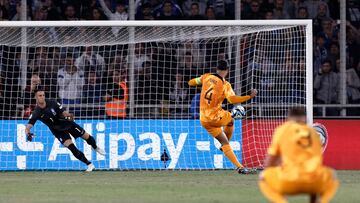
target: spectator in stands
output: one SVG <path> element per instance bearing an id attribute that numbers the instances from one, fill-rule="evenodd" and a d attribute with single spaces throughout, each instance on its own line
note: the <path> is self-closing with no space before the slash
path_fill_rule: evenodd
<path id="1" fill-rule="evenodd" d="M 320 2 L 318 6 L 316 18 L 315 19 L 321 22 L 322 20 L 329 19 L 330 17 L 329 13 L 328 6 L 325 2 Z"/>
<path id="2" fill-rule="evenodd" d="M 323 36 L 320 35 L 316 37 L 316 45 L 313 47 L 315 48 L 314 53 L 314 74 L 317 74 L 319 70 L 321 67 L 322 61 L 324 61 L 328 56 L 328 52 L 325 46 L 325 40 Z"/>
<path id="3" fill-rule="evenodd" d="M 183 108 L 182 104 L 187 104 L 189 99 L 189 94 L 188 89 L 187 82 L 184 78 L 183 72 L 179 70 L 176 74 L 174 78 L 173 78 L 170 86 L 169 95 L 170 104 L 174 104 L 176 105 L 171 105 L 170 109 L 170 113 L 175 114 L 185 115 L 184 114 L 189 109 L 187 108 Z M 175 106 L 180 105 L 180 108 Z"/>
<path id="4" fill-rule="evenodd" d="M 255 0 L 250 3 L 250 11 L 245 15 L 245 19 L 262 19 L 263 17 L 263 13 L 261 11 L 260 6 L 261 6 L 259 1 L 257 0 Z"/>
<path id="5" fill-rule="evenodd" d="M 106 100 L 105 107 L 106 115 L 110 117 L 118 118 L 122 118 L 126 117 L 126 108 L 127 108 L 126 104 L 128 100 L 128 90 L 127 83 L 126 78 L 127 80 L 127 75 L 126 70 L 114 70 L 112 76 L 112 83 L 109 83 L 107 89 L 105 97 L 105 102 Z"/>
<path id="6" fill-rule="evenodd" d="M 69 21 L 75 20 L 79 20 L 79 19 L 76 15 L 75 7 L 72 5 L 67 5 L 65 8 L 64 16 L 64 20 L 71 20 Z"/>
<path id="7" fill-rule="evenodd" d="M 183 13 L 186 16 L 191 16 L 193 11 L 193 5 L 194 3 L 198 5 L 199 14 L 204 14 L 207 6 L 208 1 L 206 0 L 184 0 L 181 6 Z"/>
<path id="8" fill-rule="evenodd" d="M 86 68 L 91 68 L 95 70 L 95 71 L 99 73 L 103 73 L 104 70 L 105 72 L 105 61 L 103 57 L 94 50 L 97 48 L 90 46 L 88 46 L 84 48 L 84 51 L 81 56 L 76 59 L 75 62 L 75 66 L 79 68 L 82 71 L 88 72 L 90 70 L 86 70 Z"/>
<path id="9" fill-rule="evenodd" d="M 270 20 L 274 19 L 274 14 L 272 10 L 269 10 L 265 12 L 264 18 L 268 20 Z"/>
<path id="10" fill-rule="evenodd" d="M 348 99 L 347 103 L 352 104 L 360 104 L 360 80 L 356 72 L 353 68 L 346 70 L 346 83 L 347 101 Z M 360 108 L 348 108 L 347 115 L 352 116 L 359 116 L 360 114 Z"/>
<path id="11" fill-rule="evenodd" d="M 152 7 L 150 3 L 145 3 L 141 6 L 140 11 L 137 12 L 135 18 L 137 20 L 153 20 L 155 19 L 153 15 L 152 14 Z"/>
<path id="12" fill-rule="evenodd" d="M 165 0 L 161 6 L 154 11 L 155 15 L 155 18 L 158 20 L 180 20 L 182 17 L 182 12 L 179 6 L 171 1 L 172 0 Z"/>
<path id="13" fill-rule="evenodd" d="M 340 57 L 339 44 L 335 42 L 332 42 L 330 45 L 330 49 L 328 53 L 328 58 L 331 60 L 332 64 L 336 64 L 336 60 Z"/>
<path id="14" fill-rule="evenodd" d="M 332 71 L 332 65 L 330 60 L 324 60 L 320 69 L 315 76 L 314 87 L 316 91 L 315 96 L 315 103 L 320 104 L 334 104 L 338 103 L 339 93 L 338 95 L 339 89 L 339 75 L 336 73 Z M 332 108 L 328 108 L 326 115 L 333 116 L 339 115 L 337 110 Z"/>
<path id="15" fill-rule="evenodd" d="M 46 12 L 46 20 L 60 20 L 62 19 L 57 7 L 56 6 L 54 2 L 54 0 L 44 0 L 42 1 L 35 1 L 33 5 L 33 10 L 35 13 L 41 10 L 42 12 Z M 31 14 L 30 10 L 28 11 L 29 13 L 27 14 Z M 20 10 L 17 12 L 20 13 Z"/>
<path id="16" fill-rule="evenodd" d="M 35 11 L 34 20 L 39 21 L 44 21 L 48 19 L 48 10 L 45 8 L 40 8 L 40 9 Z M 18 17 L 20 16 L 16 16 L 14 17 Z"/>
<path id="17" fill-rule="evenodd" d="M 104 1 L 105 0 L 99 0 L 99 2 L 105 14 L 109 20 L 119 20 L 123 21 L 128 20 L 129 17 L 124 4 L 122 1 L 117 1 L 115 12 L 112 12 L 107 6 Z M 117 36 L 119 32 L 120 28 L 121 27 L 112 27 L 112 31 L 115 36 Z"/>
<path id="18" fill-rule="evenodd" d="M 80 103 L 80 99 L 82 95 L 83 86 L 85 81 L 84 80 L 84 74 L 82 70 L 80 69 L 75 65 L 74 66 L 74 61 L 71 55 L 69 55 L 66 59 L 66 63 L 64 68 L 60 69 L 58 72 L 58 81 L 57 81 L 59 93 L 59 98 L 61 99 L 61 103 L 66 104 L 76 104 Z"/>
<path id="19" fill-rule="evenodd" d="M 337 37 L 338 31 L 336 28 L 335 22 L 333 21 L 329 18 L 330 19 L 326 19 L 322 20 L 322 33 L 321 31 L 319 35 L 321 35 L 324 37 L 325 41 L 325 47 L 328 48 L 329 48 L 331 43 L 334 42 L 336 42 L 338 39 L 338 35 Z"/>
<path id="20" fill-rule="evenodd" d="M 198 46 L 200 46 L 199 44 L 194 42 L 188 41 L 178 47 L 177 54 L 179 63 L 184 63 L 185 56 L 187 52 L 190 52 L 192 56 L 193 60 L 193 64 L 198 67 L 203 67 L 204 56 L 203 53 L 202 49 Z"/>
<path id="21" fill-rule="evenodd" d="M 289 19 L 290 17 L 290 15 L 289 15 L 287 10 L 286 9 L 284 0 L 275 0 L 274 3 L 274 10 L 273 8 L 274 18 L 277 19 Z"/>
<path id="22" fill-rule="evenodd" d="M 36 101 L 34 97 L 34 91 L 40 84 L 41 86 L 41 80 L 38 73 L 33 73 L 30 80 L 30 84 L 26 86 L 25 90 L 24 91 L 24 118 L 28 118 L 30 115 L 36 104 Z"/>
<path id="23" fill-rule="evenodd" d="M 314 19 L 316 16 L 318 12 L 318 7 L 321 2 L 322 4 L 322 0 L 304 0 L 302 6 L 303 6 L 307 8 L 309 16 L 310 19 Z"/>
<path id="24" fill-rule="evenodd" d="M 199 3 L 195 2 L 191 4 L 191 13 L 189 17 L 186 19 L 191 20 L 204 20 L 205 18 L 204 16 L 200 14 L 200 12 Z"/>
<path id="25" fill-rule="evenodd" d="M 122 20 L 120 21 L 128 20 L 129 17 L 127 12 L 126 9 L 125 4 L 121 1 L 117 1 L 116 5 L 115 10 L 114 12 L 111 11 L 105 3 L 104 0 L 99 0 L 99 2 L 103 10 L 105 15 L 107 16 L 109 20 Z"/>
<path id="26" fill-rule="evenodd" d="M 216 16 L 214 9 L 212 6 L 210 6 L 206 8 L 206 13 L 205 11 L 206 19 L 209 20 L 215 20 L 217 19 Z"/>
<path id="27" fill-rule="evenodd" d="M 309 17 L 309 15 L 306 7 L 299 7 L 297 13 L 297 18 L 300 19 L 308 19 Z"/>
<path id="28" fill-rule="evenodd" d="M 13 21 L 19 21 L 20 19 L 20 14 L 22 9 L 21 6 L 21 2 L 18 2 L 16 5 L 16 14 L 10 19 Z M 31 13 L 31 9 L 30 11 L 29 6 L 27 6 L 27 18 L 26 20 L 30 21 L 32 20 Z"/>
<path id="29" fill-rule="evenodd" d="M 91 14 L 91 15 L 89 19 L 92 20 L 106 20 L 106 18 L 102 12 L 99 8 L 93 8 Z"/>

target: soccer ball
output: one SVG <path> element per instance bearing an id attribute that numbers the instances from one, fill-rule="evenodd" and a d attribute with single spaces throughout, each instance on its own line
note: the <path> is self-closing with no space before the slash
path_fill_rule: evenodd
<path id="1" fill-rule="evenodd" d="M 245 108 L 243 106 L 239 105 L 235 105 L 231 111 L 231 114 L 233 118 L 238 119 L 243 119 L 241 118 L 245 117 L 246 113 Z"/>
<path id="2" fill-rule="evenodd" d="M 324 125 L 323 125 L 319 123 L 315 123 L 314 122 L 313 127 L 316 131 L 319 134 L 321 143 L 323 149 L 323 153 L 325 151 L 328 141 L 328 134 L 327 130 Z"/>

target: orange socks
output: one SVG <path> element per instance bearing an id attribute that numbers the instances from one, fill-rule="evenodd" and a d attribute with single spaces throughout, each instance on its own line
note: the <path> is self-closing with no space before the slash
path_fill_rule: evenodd
<path id="1" fill-rule="evenodd" d="M 238 167 L 242 168 L 243 167 L 238 160 L 233 151 L 230 145 L 228 143 L 227 145 L 223 145 L 221 148 L 226 157 L 237 167 L 240 168 Z"/>

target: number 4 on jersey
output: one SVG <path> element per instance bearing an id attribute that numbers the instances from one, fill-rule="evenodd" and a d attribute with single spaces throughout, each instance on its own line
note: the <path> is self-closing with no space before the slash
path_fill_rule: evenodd
<path id="1" fill-rule="evenodd" d="M 213 88 L 209 88 L 206 92 L 204 97 L 207 101 L 208 99 L 208 104 L 212 103 L 211 102 L 213 93 L 212 92 Z"/>

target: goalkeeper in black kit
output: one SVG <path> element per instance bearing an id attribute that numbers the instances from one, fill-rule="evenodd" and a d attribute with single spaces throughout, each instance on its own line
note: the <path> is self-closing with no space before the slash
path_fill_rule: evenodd
<path id="1" fill-rule="evenodd" d="M 34 134 L 29 131 L 33 127 L 37 120 L 39 120 L 46 124 L 55 137 L 66 147 L 69 149 L 76 158 L 86 164 L 87 166 L 86 172 L 90 172 L 95 169 L 94 165 L 87 159 L 83 153 L 76 147 L 72 141 L 71 136 L 75 138 L 81 137 L 83 139 L 98 153 L 105 156 L 104 150 L 98 147 L 97 147 L 95 139 L 84 130 L 84 129 L 74 122 L 73 115 L 63 109 L 62 105 L 55 100 L 50 100 L 45 98 L 45 92 L 41 88 L 37 88 L 34 92 L 36 101 L 36 106 L 30 117 L 27 125 L 25 131 L 28 141 L 32 141 Z"/>

